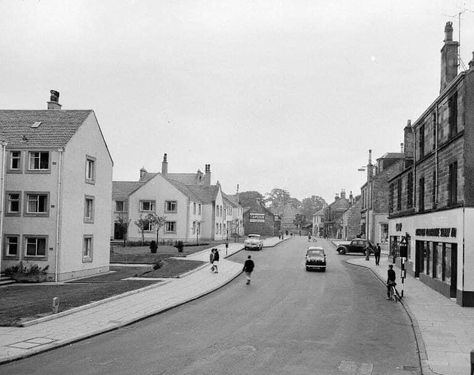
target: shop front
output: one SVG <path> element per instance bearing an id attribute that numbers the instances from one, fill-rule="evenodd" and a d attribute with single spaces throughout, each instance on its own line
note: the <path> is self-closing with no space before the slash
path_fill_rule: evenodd
<path id="1" fill-rule="evenodd" d="M 465 268 L 467 258 L 462 250 L 472 247 L 473 243 L 469 244 L 464 237 L 463 225 L 467 224 L 464 208 L 455 209 L 424 214 L 394 218 L 389 219 L 389 228 L 390 256 L 394 263 L 400 264 L 400 244 L 406 242 L 407 248 L 407 257 L 406 268 L 408 273 L 417 278 L 422 282 L 448 298 L 456 298 L 458 303 L 463 306 L 474 306 L 473 288 L 465 284 L 461 275 L 474 272 L 474 268 Z"/>

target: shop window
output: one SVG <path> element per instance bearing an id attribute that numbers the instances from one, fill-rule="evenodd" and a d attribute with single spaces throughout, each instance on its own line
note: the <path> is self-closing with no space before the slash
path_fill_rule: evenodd
<path id="1" fill-rule="evenodd" d="M 432 277 L 437 279 L 442 280 L 443 270 L 443 257 L 442 252 L 443 244 L 441 243 L 433 243 L 433 259 L 432 263 L 433 269 Z"/>
<path id="2" fill-rule="evenodd" d="M 382 244 L 386 244 L 388 241 L 388 224 L 386 223 L 381 223 L 380 226 L 380 243 Z"/>
<path id="3" fill-rule="evenodd" d="M 452 248 L 452 244 L 448 243 L 445 246 L 443 256 L 443 260 L 444 276 L 443 280 L 450 285 L 451 281 L 451 260 Z"/>
<path id="4" fill-rule="evenodd" d="M 430 275 L 430 267 L 431 249 L 431 243 L 429 242 L 425 242 L 424 251 L 424 270 L 426 275 Z"/>

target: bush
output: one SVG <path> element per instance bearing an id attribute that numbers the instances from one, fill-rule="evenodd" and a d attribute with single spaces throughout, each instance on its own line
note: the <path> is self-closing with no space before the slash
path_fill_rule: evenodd
<path id="1" fill-rule="evenodd" d="M 156 241 L 151 241 L 150 245 L 149 246 L 149 247 L 151 251 L 151 253 L 156 253 L 157 251 L 158 246 L 157 245 Z"/>
<path id="2" fill-rule="evenodd" d="M 9 277 L 10 277 L 16 274 L 19 274 L 27 276 L 42 275 L 46 275 L 49 268 L 49 264 L 42 268 L 36 264 L 34 264 L 28 267 L 28 265 L 24 266 L 22 261 L 18 265 L 12 266 L 5 269 L 5 275 Z"/>

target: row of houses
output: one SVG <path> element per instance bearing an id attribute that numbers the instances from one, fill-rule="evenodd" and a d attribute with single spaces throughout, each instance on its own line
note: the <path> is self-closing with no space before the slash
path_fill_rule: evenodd
<path id="1" fill-rule="evenodd" d="M 452 23 L 448 22 L 445 27 L 445 38 L 441 53 L 441 80 L 440 93 L 413 124 L 409 119 L 403 130 L 402 150 L 398 153 L 387 153 L 373 163 L 370 150 L 367 168 L 367 181 L 362 185 L 359 201 L 360 208 L 354 208 L 352 226 L 357 228 L 358 236 L 367 238 L 376 243 L 391 254 L 395 262 L 406 261 L 405 267 L 410 274 L 447 297 L 455 299 L 460 306 L 474 306 L 474 235 L 471 230 L 474 225 L 474 57 L 467 70 L 458 73 L 458 42 L 454 41 Z M 350 212 L 349 208 L 333 220 L 328 215 L 329 208 L 316 214 L 313 220 L 316 230 L 320 230 L 320 234 L 332 237 L 350 239 L 355 233 L 331 232 L 329 227 L 335 222 L 343 228 L 343 215 Z"/>
<path id="2" fill-rule="evenodd" d="M 227 240 L 235 236 L 242 236 L 244 232 L 243 217 L 243 209 L 238 202 L 238 195 L 228 195 L 223 192 L 219 180 L 212 186 L 211 181 L 211 165 L 206 163 L 204 171 L 198 170 L 194 173 L 169 173 L 168 168 L 168 156 L 164 153 L 161 172 L 150 173 L 144 167 L 140 171 L 139 179 L 135 181 L 114 181 L 112 194 L 113 208 L 111 221 L 112 225 L 111 231 L 113 239 L 123 239 L 124 233 L 121 229 L 124 222 L 128 224 L 127 239 L 131 241 L 138 241 L 144 239 L 148 241 L 159 239 L 174 243 L 178 241 L 186 242 L 216 240 Z M 164 224 L 162 229 L 145 220 L 145 227 L 134 224 L 139 222 L 140 218 L 144 219 L 151 214 L 163 218 Z"/>
<path id="3" fill-rule="evenodd" d="M 59 100 L 59 92 L 52 90 L 46 110 L 0 110 L 0 270 L 17 265 L 21 262 L 28 267 L 36 265 L 47 272 L 49 280 L 61 281 L 109 271 L 110 253 L 110 240 L 124 235 L 124 230 L 118 230 L 118 224 L 128 223 L 128 240 L 155 239 L 156 231 L 152 225 L 139 229 L 134 223 L 142 217 L 152 214 L 166 218 L 161 237 L 168 241 L 223 240 L 234 234 L 243 235 L 243 210 L 235 196 L 224 194 L 219 181 L 212 186 L 210 164 L 205 165 L 205 172 L 187 173 L 168 173 L 167 154 L 164 155 L 161 173 L 149 173 L 142 167 L 138 181 L 112 181 L 113 161 L 93 110 L 63 110 Z"/>

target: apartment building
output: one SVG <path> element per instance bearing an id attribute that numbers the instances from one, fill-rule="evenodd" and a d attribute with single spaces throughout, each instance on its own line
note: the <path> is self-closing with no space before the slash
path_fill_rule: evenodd
<path id="1" fill-rule="evenodd" d="M 2 185 L 1 194 L 2 210 L 0 230 L 1 234 L 1 270 L 21 262 L 28 265 L 48 266 L 48 279 L 60 281 L 109 271 L 109 232 L 102 229 L 110 227 L 110 218 L 113 162 L 94 112 L 90 110 L 62 110 L 58 100 L 60 93 L 52 90 L 47 110 L 0 110 L 0 136 L 3 140 L 2 145 L 4 163 L 1 176 Z"/>
<path id="2" fill-rule="evenodd" d="M 397 256 L 402 245 L 407 244 L 407 270 L 424 283 L 447 297 L 455 298 L 460 306 L 474 306 L 474 234 L 471 229 L 474 224 L 474 59 L 469 64 L 469 69 L 458 74 L 457 56 L 459 43 L 452 40 L 453 28 L 449 21 L 445 28 L 445 38 L 441 53 L 441 85 L 439 95 L 413 124 L 409 122 L 405 128 L 405 146 L 407 155 L 412 157 L 413 162 L 406 163 L 404 170 L 389 181 L 389 231 L 391 252 Z"/>

